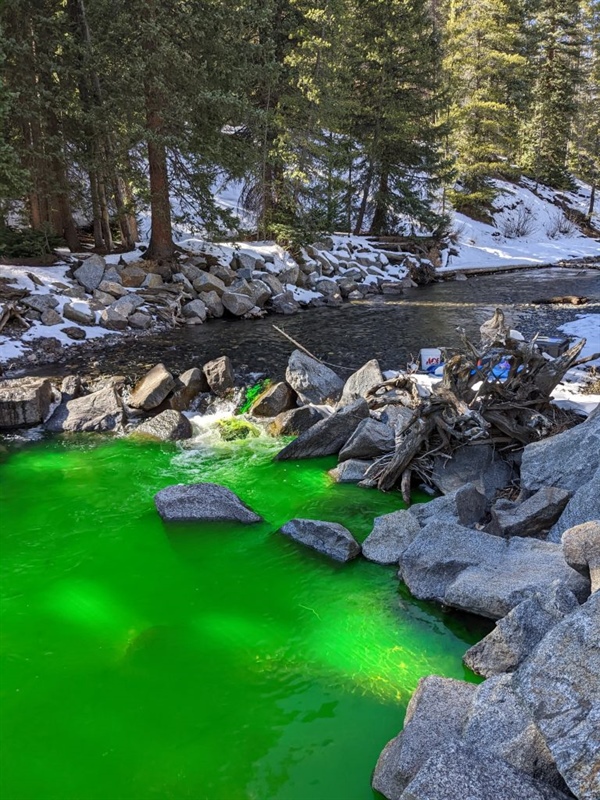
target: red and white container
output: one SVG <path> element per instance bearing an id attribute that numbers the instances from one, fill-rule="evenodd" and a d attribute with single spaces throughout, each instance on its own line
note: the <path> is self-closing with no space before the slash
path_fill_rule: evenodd
<path id="1" fill-rule="evenodd" d="M 441 350 L 438 348 L 422 348 L 420 351 L 420 355 L 421 369 L 426 371 L 435 366 L 441 364 Z"/>

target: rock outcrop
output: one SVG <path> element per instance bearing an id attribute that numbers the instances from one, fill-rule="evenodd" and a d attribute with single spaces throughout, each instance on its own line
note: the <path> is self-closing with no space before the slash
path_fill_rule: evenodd
<path id="1" fill-rule="evenodd" d="M 275 456 L 275 460 L 289 460 L 309 458 L 337 454 L 356 429 L 360 422 L 368 416 L 369 412 L 368 406 L 365 400 L 361 398 L 324 419 L 318 422 L 289 444 Z"/>
<path id="2" fill-rule="evenodd" d="M 286 381 L 295 391 L 303 404 L 314 404 L 335 403 L 340 398 L 344 386 L 343 382 L 335 372 L 325 365 L 317 361 L 299 350 L 295 350 L 290 357 L 286 373 Z"/>
<path id="3" fill-rule="evenodd" d="M 7 429 L 37 425 L 43 422 L 49 412 L 53 395 L 50 379 L 25 377 L 15 379 L 0 381 L 0 429 Z"/>

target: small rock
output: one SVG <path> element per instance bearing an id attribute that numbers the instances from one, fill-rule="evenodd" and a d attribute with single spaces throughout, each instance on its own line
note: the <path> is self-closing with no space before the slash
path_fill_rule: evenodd
<path id="1" fill-rule="evenodd" d="M 369 391 L 383 382 L 383 378 L 379 364 L 376 359 L 372 359 L 355 372 L 349 377 L 344 385 L 341 398 L 339 402 L 340 406 L 346 405 L 359 397 L 365 397 Z"/>
<path id="2" fill-rule="evenodd" d="M 600 519 L 586 522 L 568 529 L 562 536 L 562 543 L 563 553 L 567 564 L 585 577 L 591 579 L 591 589 L 592 593 L 600 589 Z"/>
<path id="3" fill-rule="evenodd" d="M 135 386 L 128 400 L 128 405 L 134 408 L 142 409 L 147 411 L 157 407 L 163 402 L 175 386 L 175 381 L 172 375 L 161 362 L 152 368 Z"/>
<path id="4" fill-rule="evenodd" d="M 129 265 L 121 271 L 120 275 L 123 286 L 130 288 L 138 288 L 142 286 L 147 274 L 146 270 L 143 269 L 134 265 Z"/>
<path id="5" fill-rule="evenodd" d="M 100 391 L 64 402 L 58 407 L 46 424 L 46 429 L 52 432 L 106 432 L 115 430 L 123 421 L 123 410 L 121 401 L 113 385 L 100 390 Z"/>
<path id="6" fill-rule="evenodd" d="M 206 307 L 207 312 L 209 317 L 217 318 L 222 317 L 224 313 L 224 307 L 218 294 L 216 291 L 200 292 L 199 295 L 199 299 L 203 301 Z"/>
<path id="7" fill-rule="evenodd" d="M 193 288 L 199 293 L 206 293 L 214 291 L 220 298 L 226 290 L 226 286 L 223 280 L 216 275 L 210 273 L 202 272 L 193 282 Z"/>
<path id="8" fill-rule="evenodd" d="M 127 295 L 128 293 L 127 289 L 120 283 L 120 276 L 119 276 L 119 281 L 106 279 L 106 272 L 105 277 L 99 285 L 97 290 L 113 296 L 113 299 Z"/>
<path id="9" fill-rule="evenodd" d="M 592 478 L 577 489 L 558 520 L 548 534 L 548 541 L 560 542 L 563 534 L 568 529 L 592 519 L 600 519 L 600 467 L 592 477 Z"/>
<path id="10" fill-rule="evenodd" d="M 273 417 L 294 407 L 296 396 L 292 389 L 284 382 L 279 382 L 269 387 L 258 398 L 252 406 L 249 413 L 256 416 L 265 417 Z"/>
<path id="11" fill-rule="evenodd" d="M 221 300 L 225 309 L 235 316 L 242 316 L 250 311 L 255 306 L 252 298 L 244 294 L 228 291 L 223 293 Z"/>
<path id="12" fill-rule="evenodd" d="M 43 325 L 50 326 L 58 325 L 63 322 L 63 318 L 56 310 L 52 309 L 48 309 L 42 313 L 41 317 L 41 321 Z"/>
<path id="13" fill-rule="evenodd" d="M 169 409 L 164 411 L 152 418 L 143 422 L 135 429 L 134 434 L 146 436 L 164 441 L 174 441 L 188 439 L 193 435 L 191 422 L 182 414 L 178 411 L 173 409 Z"/>
<path id="14" fill-rule="evenodd" d="M 0 381 L 0 429 L 6 429 L 36 425 L 42 423 L 49 411 L 53 392 L 50 380 L 46 378 L 38 378 L 27 377 Z"/>
<path id="15" fill-rule="evenodd" d="M 193 400 L 197 397 L 200 392 L 207 392 L 210 388 L 203 372 L 197 368 L 191 368 L 177 377 L 176 382 L 176 386 L 171 396 L 168 401 L 170 408 L 181 411 L 188 409 Z"/>
<path id="16" fill-rule="evenodd" d="M 93 293 L 94 300 L 104 306 L 109 306 L 114 302 L 116 298 L 112 295 L 102 291 L 96 288 Z"/>
<path id="17" fill-rule="evenodd" d="M 63 306 L 62 313 L 64 318 L 80 325 L 90 326 L 96 324 L 96 312 L 90 309 L 88 305 L 80 302 L 73 303 L 67 303 Z"/>
<path id="18" fill-rule="evenodd" d="M 153 320 L 151 316 L 142 312 L 137 311 L 130 315 L 127 321 L 129 326 L 134 329 L 145 330 L 152 326 Z"/>
<path id="19" fill-rule="evenodd" d="M 196 318 L 203 322 L 206 320 L 207 310 L 203 301 L 199 299 L 194 299 L 182 307 L 182 313 L 185 318 Z"/>
<path id="20" fill-rule="evenodd" d="M 60 389 L 63 402 L 79 397 L 82 393 L 82 382 L 80 376 L 76 375 L 70 375 L 63 378 Z"/>
<path id="21" fill-rule="evenodd" d="M 360 552 L 360 546 L 349 531 L 340 524 L 306 519 L 293 519 L 281 528 L 279 532 L 340 562 L 346 562 L 356 557 Z"/>
<path id="22" fill-rule="evenodd" d="M 121 311 L 110 306 L 109 306 L 100 313 L 100 323 L 105 329 L 118 331 L 127 329 L 128 324 L 128 316 Z"/>
<path id="23" fill-rule="evenodd" d="M 294 298 L 290 291 L 285 290 L 277 295 L 273 295 L 269 305 L 273 312 L 284 315 L 292 315 L 297 313 L 300 307 L 298 302 Z"/>
<path id="24" fill-rule="evenodd" d="M 375 420 L 371 418 L 367 418 L 360 423 L 352 435 L 344 445 L 339 454 L 339 460 L 343 461 L 350 458 L 357 459 L 371 459 L 393 451 L 395 447 L 395 437 L 393 429 L 384 423 Z"/>
<path id="25" fill-rule="evenodd" d="M 42 314 L 48 310 L 56 308 L 59 304 L 55 296 L 51 294 L 36 294 L 23 298 L 20 302 L 24 305 Z"/>
<path id="26" fill-rule="evenodd" d="M 153 273 L 147 273 L 141 285 L 141 288 L 161 288 L 164 284 L 163 279 L 160 275 Z"/>
<path id="27" fill-rule="evenodd" d="M 203 367 L 203 372 L 211 391 L 218 395 L 222 395 L 234 386 L 235 378 L 231 362 L 228 356 L 223 356 L 206 363 Z"/>
<path id="28" fill-rule="evenodd" d="M 235 494 L 225 487 L 212 483 L 198 483 L 187 485 L 175 485 L 167 487 L 156 494 L 154 499 L 158 512 L 164 521 L 235 521 L 248 524 L 262 521 L 262 518 L 241 501 Z"/>
<path id="29" fill-rule="evenodd" d="M 533 496 L 514 508 L 503 508 L 496 503 L 492 508 L 492 523 L 491 532 L 506 536 L 538 536 L 546 532 L 557 520 L 566 506 L 570 496 L 569 491 L 555 487 L 542 487 Z"/>
<path id="30" fill-rule="evenodd" d="M 451 493 L 436 498 L 429 502 L 415 504 L 410 507 L 410 513 L 417 518 L 421 525 L 425 525 L 428 521 L 436 519 L 447 518 L 467 527 L 474 526 L 484 518 L 488 511 L 489 501 L 477 488 L 475 484 L 471 482 Z"/>
<path id="31" fill-rule="evenodd" d="M 85 330 L 76 326 L 67 326 L 69 327 L 62 328 L 61 332 L 71 339 L 76 340 L 82 340 L 86 339 L 87 335 Z"/>
<path id="32" fill-rule="evenodd" d="M 268 432 L 273 436 L 298 436 L 311 428 L 318 422 L 326 417 L 327 413 L 322 409 L 317 408 L 313 406 L 303 406 L 289 411 L 278 414 L 274 420 L 269 425 Z"/>

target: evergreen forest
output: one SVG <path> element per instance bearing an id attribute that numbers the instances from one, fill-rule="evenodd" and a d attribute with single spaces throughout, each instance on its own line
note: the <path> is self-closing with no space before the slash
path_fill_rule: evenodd
<path id="1" fill-rule="evenodd" d="M 596 187 L 600 177 L 600 4 L 595 0 L 4 0 L 0 12 L 0 116 L 3 132 L 0 148 L 0 228 L 8 235 L 10 225 L 78 250 L 85 235 L 99 252 L 132 248 L 138 237 L 136 215 L 142 207 L 151 210 L 150 258 L 170 259 L 174 252 L 172 224 L 187 217 L 201 218 L 206 229 L 292 244 L 324 231 L 391 234 L 406 230 L 443 233 L 451 207 L 483 220 L 495 194 L 494 179 L 512 180 L 522 175 L 558 189 L 572 189 L 574 176 Z M 214 202 L 215 187 L 239 181 L 242 205 L 253 222 L 246 232 Z"/>

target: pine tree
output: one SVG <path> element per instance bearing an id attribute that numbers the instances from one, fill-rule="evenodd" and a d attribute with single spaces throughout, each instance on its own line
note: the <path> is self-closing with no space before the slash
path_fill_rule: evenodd
<path id="1" fill-rule="evenodd" d="M 528 74 L 526 52 L 525 22 L 522 7 L 513 0 L 481 0 L 475 3 L 464 0 L 451 0 L 446 32 L 445 69 L 448 77 L 450 102 L 449 112 L 453 131 L 451 140 L 457 167 L 460 191 L 453 194 L 458 208 L 485 205 L 495 194 L 490 178 L 510 174 L 519 150 L 519 125 L 528 100 Z"/>
<path id="2" fill-rule="evenodd" d="M 355 232 L 360 232 L 369 219 L 372 233 L 389 233 L 398 230 L 406 219 L 431 225 L 440 221 L 431 210 L 442 172 L 440 144 L 445 131 L 438 121 L 441 99 L 439 78 L 441 65 L 439 41 L 427 2 L 423 0 L 348 0 L 346 13 L 345 50 L 339 76 L 338 131 L 349 137 L 362 154 L 354 172 L 361 190 L 356 209 Z"/>
<path id="3" fill-rule="evenodd" d="M 577 107 L 577 95 L 582 79 L 582 49 L 583 43 L 582 10 L 580 0 L 542 0 L 535 21 L 538 42 L 536 54 L 533 61 L 536 77 L 530 118 L 524 128 L 524 150 L 522 164 L 535 180 L 560 188 L 568 188 L 573 185 L 568 168 L 569 148 Z"/>

